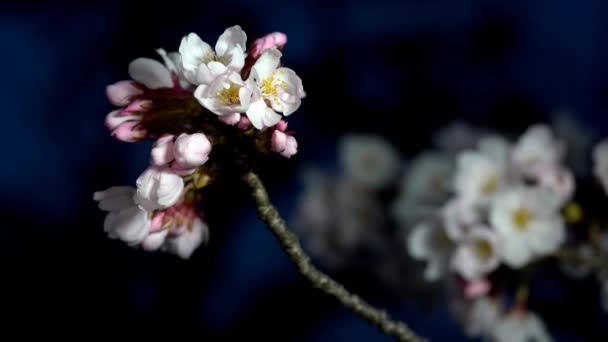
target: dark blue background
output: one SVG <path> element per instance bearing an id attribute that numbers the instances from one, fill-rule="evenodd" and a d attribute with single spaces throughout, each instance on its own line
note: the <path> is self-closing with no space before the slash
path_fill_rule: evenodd
<path id="1" fill-rule="evenodd" d="M 182 36 L 193 31 L 212 44 L 226 27 L 239 23 L 251 39 L 279 29 L 290 36 L 283 61 L 302 77 L 308 96 L 300 110 L 290 118 L 290 127 L 297 131 L 301 149 L 295 160 L 278 164 L 282 172 L 267 171 L 273 199 L 289 218 L 298 191 L 297 168 L 305 163 L 332 160 L 337 136 L 348 131 L 376 132 L 388 138 L 408 155 L 428 145 L 433 130 L 456 117 L 501 129 L 517 130 L 545 118 L 556 108 L 568 108 L 605 135 L 608 74 L 608 1 L 501 1 L 405 0 L 269 1 L 169 1 L 162 3 L 123 1 L 90 2 L 85 5 L 62 2 L 52 6 L 29 3 L 0 5 L 0 29 L 2 80 L 0 84 L 2 168 L 0 175 L 2 226 L 0 233 L 0 257 L 4 262 L 2 304 L 12 322 L 35 324 L 46 334 L 68 336 L 83 328 L 91 334 L 116 335 L 119 330 L 142 337 L 192 335 L 209 340 L 246 336 L 270 339 L 318 341 L 384 340 L 377 331 L 314 290 L 298 276 L 263 225 L 256 221 L 251 204 L 239 190 L 209 205 L 207 215 L 211 228 L 211 242 L 186 263 L 171 256 L 135 251 L 105 237 L 102 228 L 103 216 L 91 199 L 93 192 L 116 184 L 131 184 L 147 164 L 149 144 L 124 144 L 111 139 L 103 124 L 104 117 L 112 108 L 103 95 L 106 84 L 126 78 L 128 61 L 140 56 L 153 56 L 157 46 L 176 51 Z M 464 340 L 462 332 L 443 307 L 384 300 L 360 279 L 346 275 L 341 280 L 413 325 L 415 330 L 435 340 Z M 589 299 L 578 304 L 587 309 L 570 322 L 555 312 L 549 324 L 554 334 L 566 340 L 597 339 L 606 317 L 598 314 L 597 304 Z M 568 291 L 548 278 L 545 288 L 554 289 L 558 298 Z"/>

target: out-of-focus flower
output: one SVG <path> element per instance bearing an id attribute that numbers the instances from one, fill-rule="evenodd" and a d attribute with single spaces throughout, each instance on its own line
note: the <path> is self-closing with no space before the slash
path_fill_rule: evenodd
<path id="1" fill-rule="evenodd" d="M 378 189 L 384 187 L 394 180 L 399 168 L 399 157 L 397 151 L 387 142 L 379 137 L 368 135 L 351 135 L 343 138 L 340 143 L 340 149 L 339 156 L 346 175 L 350 179 L 355 182 L 370 189 Z"/>
<path id="2" fill-rule="evenodd" d="M 514 268 L 520 268 L 536 257 L 547 255 L 555 251 L 565 241 L 565 224 L 559 213 L 559 209 L 555 194 L 540 188 L 520 187 L 514 187 L 498 195 L 492 203 L 490 211 L 490 222 L 499 234 L 502 240 L 502 257 L 506 264 Z"/>
<path id="3" fill-rule="evenodd" d="M 245 47 L 247 37 L 244 31 L 238 25 L 225 29 L 223 34 L 219 37 L 214 50 L 195 33 L 191 33 L 183 38 L 180 45 L 179 50 L 181 57 L 181 65 L 184 71 L 184 75 L 187 80 L 196 85 L 209 84 L 220 74 L 228 70 L 232 71 L 236 73 L 240 72 L 245 62 Z"/>
<path id="4" fill-rule="evenodd" d="M 470 337 L 474 337 L 487 336 L 491 334 L 495 326 L 501 317 L 501 309 L 499 304 L 495 299 L 487 297 L 482 297 L 471 301 L 467 301 L 460 315 L 459 319 L 463 324 L 466 335 Z"/>
<path id="5" fill-rule="evenodd" d="M 445 154 L 430 152 L 426 152 L 411 161 L 401 183 L 398 197 L 392 207 L 392 214 L 399 221 L 402 226 L 408 226 L 417 221 L 435 213 L 438 209 L 448 197 L 450 189 L 450 183 L 453 170 L 453 163 L 451 158 Z"/>
<path id="6" fill-rule="evenodd" d="M 185 169 L 196 168 L 206 163 L 209 158 L 209 155 L 212 149 L 211 143 L 205 134 L 201 133 L 188 134 L 183 133 L 177 137 L 174 144 L 173 155 L 178 168 Z"/>
<path id="7" fill-rule="evenodd" d="M 157 167 L 151 166 L 140 175 L 136 182 L 137 186 L 137 191 L 134 198 L 136 203 L 145 210 L 150 211 L 167 208 L 172 206 L 178 201 L 182 194 L 184 187 L 183 178 L 176 174 L 166 167 Z"/>
<path id="8" fill-rule="evenodd" d="M 370 242 L 371 237 L 379 231 L 384 222 L 384 214 L 381 206 L 377 199 L 365 188 L 360 187 L 358 184 L 350 182 L 346 180 L 337 183 L 335 188 L 332 206 L 336 216 L 336 242 L 342 247 L 348 249 L 357 248 Z"/>
<path id="9" fill-rule="evenodd" d="M 455 197 L 449 200 L 441 209 L 440 214 L 446 228 L 447 233 L 453 241 L 460 241 L 466 238 L 474 225 L 481 222 L 482 218 L 484 218 L 478 208 L 471 203 Z"/>
<path id="10" fill-rule="evenodd" d="M 487 295 L 491 288 L 491 283 L 485 278 L 482 278 L 469 281 L 465 281 L 464 290 L 464 294 L 466 298 L 471 299 L 475 299 Z"/>
<path id="11" fill-rule="evenodd" d="M 499 237 L 493 231 L 486 227 L 480 226 L 473 228 L 466 238 L 459 244 L 455 251 L 451 261 L 451 267 L 467 280 L 474 280 L 479 279 L 490 272 L 494 270 L 499 266 L 501 253 Z"/>
<path id="12" fill-rule="evenodd" d="M 301 80 L 291 68 L 280 67 L 280 59 L 282 55 L 280 51 L 274 48 L 270 48 L 265 50 L 253 66 L 250 73 L 249 81 L 255 84 L 252 102 L 246 113 L 254 127 L 261 129 L 265 126 L 272 126 L 278 122 L 282 117 L 275 112 L 281 113 L 286 116 L 290 115 L 298 109 L 302 99 L 306 96 Z"/>
<path id="13" fill-rule="evenodd" d="M 110 238 L 119 239 L 130 245 L 134 245 L 138 244 L 144 240 L 148 234 L 150 225 L 150 221 L 148 213 L 137 206 L 133 199 L 135 192 L 135 188 L 126 186 L 111 187 L 104 191 L 95 192 L 93 197 L 95 201 L 99 201 L 99 209 L 109 212 L 105 219 L 104 225 L 104 229 Z"/>
<path id="14" fill-rule="evenodd" d="M 197 217 L 193 220 L 192 220 L 189 226 L 181 230 L 178 234 L 168 237 L 163 248 L 163 249 L 184 259 L 189 259 L 193 253 L 200 245 L 208 240 L 209 234 L 209 230 L 207 224 L 203 222 L 200 218 Z"/>
<path id="15" fill-rule="evenodd" d="M 547 166 L 538 170 L 537 177 L 539 186 L 551 190 L 559 197 L 560 203 L 564 203 L 571 199 L 575 190 L 575 182 L 574 177 L 570 171 L 564 167 L 560 166 Z"/>
<path id="16" fill-rule="evenodd" d="M 608 139 L 606 139 L 597 144 L 594 148 L 592 156 L 594 165 L 593 170 L 594 175 L 599 181 L 603 187 L 604 191 L 608 193 Z"/>
<path id="17" fill-rule="evenodd" d="M 498 319 L 492 330 L 492 337 L 497 342 L 524 342 L 528 341 L 547 342 L 552 340 L 541 319 L 536 314 L 526 311 L 516 310 Z"/>
<path id="18" fill-rule="evenodd" d="M 436 281 L 440 279 L 448 269 L 447 265 L 449 258 L 455 247 L 453 241 L 451 241 L 441 221 L 435 218 L 423 221 L 414 227 L 407 238 L 407 250 L 411 257 L 415 259 L 427 262 L 426 268 L 424 272 L 424 278 L 428 281 Z"/>
<path id="19" fill-rule="evenodd" d="M 558 166 L 563 158 L 564 152 L 564 144 L 556 140 L 551 130 L 548 126 L 539 124 L 530 127 L 526 131 L 519 139 L 514 147 L 512 156 L 513 160 L 519 171 L 528 176 L 537 176 L 540 172 L 549 168 Z"/>
<path id="20" fill-rule="evenodd" d="M 504 140 L 493 137 L 488 137 L 480 141 L 480 146 L 478 151 L 467 150 L 460 153 L 457 158 L 457 166 L 454 181 L 454 189 L 458 197 L 462 200 L 469 203 L 483 205 L 487 205 L 491 200 L 508 182 L 508 170 L 505 158 L 508 153 L 508 145 Z"/>

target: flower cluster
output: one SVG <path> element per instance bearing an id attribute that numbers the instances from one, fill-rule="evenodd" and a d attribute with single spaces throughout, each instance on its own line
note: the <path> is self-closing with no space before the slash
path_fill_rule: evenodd
<path id="1" fill-rule="evenodd" d="M 338 179 L 333 179 L 316 170 L 309 170 L 304 176 L 305 190 L 300 199 L 296 216 L 294 220 L 294 226 L 303 236 L 312 254 L 320 258 L 328 265 L 338 267 L 346 267 L 350 264 L 357 263 L 362 255 L 369 256 L 382 245 L 380 241 L 385 220 L 386 204 L 380 199 L 380 192 L 387 186 L 394 182 L 398 174 L 400 163 L 398 154 L 391 145 L 378 137 L 367 135 L 352 135 L 344 137 L 341 141 L 339 154 L 342 172 Z"/>
<path id="2" fill-rule="evenodd" d="M 440 162 L 441 157 L 435 156 L 435 164 L 417 166 L 434 168 L 435 172 L 421 172 L 422 177 L 432 177 L 419 181 L 430 189 L 439 187 L 432 182 L 441 182 L 439 189 L 444 198 L 436 202 L 412 194 L 406 185 L 394 209 L 398 214 L 415 199 L 417 206 L 432 205 L 422 219 L 415 223 L 408 238 L 408 249 L 412 257 L 427 261 L 426 277 L 430 280 L 436 280 L 450 270 L 471 281 L 483 278 L 503 264 L 515 269 L 521 268 L 537 259 L 554 253 L 566 240 L 565 220 L 560 212 L 572 197 L 574 190 L 574 180 L 571 172 L 562 162 L 563 154 L 563 144 L 555 138 L 549 127 L 542 125 L 531 126 L 514 144 L 494 134 L 481 137 L 476 148 L 463 150 L 456 154 L 452 166 L 452 174 L 446 173 L 448 161 Z M 442 178 L 437 178 L 436 172 L 442 172 Z"/>
<path id="3" fill-rule="evenodd" d="M 136 181 L 136 187 L 115 187 L 93 194 L 101 210 L 109 211 L 103 227 L 109 236 L 146 250 L 165 250 L 187 259 L 200 244 L 207 240 L 209 233 L 199 207 L 204 198 L 200 190 L 214 182 L 221 168 L 236 167 L 252 153 L 274 153 L 290 159 L 297 151 L 298 145 L 293 133 L 287 130 L 287 122 L 281 119 L 297 111 L 305 94 L 301 80 L 293 70 L 282 66 L 280 49 L 287 43 L 287 35 L 276 32 L 255 40 L 247 53 L 246 48 L 247 35 L 238 25 L 224 30 L 213 48 L 193 32 L 183 38 L 177 52 L 168 53 L 162 49 L 156 50 L 164 63 L 148 58 L 139 58 L 130 63 L 128 70 L 131 80 L 117 82 L 107 87 L 106 92 L 109 102 L 121 108 L 108 113 L 105 123 L 114 138 L 126 142 L 135 142 L 148 138 L 154 140 L 150 155 L 150 165 Z M 233 165 L 224 165 L 227 159 Z"/>
<path id="4" fill-rule="evenodd" d="M 326 176 L 319 172 L 309 172 L 305 178 L 305 190 L 301 197 L 294 223 L 314 256 L 334 266 L 375 270 L 379 280 L 394 288 L 397 282 L 402 290 L 420 298 L 418 281 L 435 284 L 446 283 L 453 314 L 463 325 L 467 334 L 498 341 L 551 340 L 540 317 L 528 309 L 528 287 L 532 271 L 549 262 L 557 261 L 566 275 L 581 278 L 593 273 L 599 281 L 604 308 L 608 308 L 608 235 L 605 223 L 608 217 L 597 203 L 605 203 L 608 186 L 608 139 L 598 143 L 590 154 L 590 133 L 561 116 L 552 126 L 541 124 L 533 125 L 515 138 L 457 123 L 441 130 L 434 140 L 437 148 L 422 153 L 409 160 L 400 158 L 395 149 L 380 137 L 365 135 L 350 135 L 341 140 L 338 158 L 342 167 L 338 177 Z M 571 153 L 585 153 L 593 162 L 594 181 L 583 171 L 588 168 L 586 158 L 572 158 Z M 404 254 L 419 263 L 415 265 L 404 259 Z"/>

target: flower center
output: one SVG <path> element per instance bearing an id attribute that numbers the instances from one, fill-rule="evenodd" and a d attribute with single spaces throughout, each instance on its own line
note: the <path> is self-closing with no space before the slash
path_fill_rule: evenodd
<path id="1" fill-rule="evenodd" d="M 491 177 L 487 178 L 483 184 L 482 185 L 482 192 L 487 195 L 493 194 L 497 191 L 499 183 L 499 177 L 496 175 L 492 175 Z"/>
<path id="2" fill-rule="evenodd" d="M 224 56 L 217 56 L 216 51 L 212 51 L 201 57 L 198 58 L 199 62 L 206 64 L 210 62 L 215 61 L 219 62 L 223 64 L 228 64 L 228 58 Z"/>
<path id="3" fill-rule="evenodd" d="M 216 96 L 218 97 L 221 104 L 226 105 L 232 105 L 240 103 L 239 92 L 241 87 L 231 82 L 229 87 L 222 90 L 216 92 Z"/>
<path id="4" fill-rule="evenodd" d="M 526 208 L 522 207 L 515 210 L 512 214 L 512 219 L 515 226 L 519 231 L 523 231 L 527 230 L 529 223 L 531 219 L 531 214 L 529 210 Z"/>
<path id="5" fill-rule="evenodd" d="M 491 244 L 486 240 L 484 240 L 478 239 L 480 240 L 475 240 L 473 244 L 473 249 L 477 256 L 481 259 L 487 259 L 491 257 L 493 253 L 493 249 Z"/>
<path id="6" fill-rule="evenodd" d="M 261 90 L 263 94 L 268 97 L 271 97 L 274 101 L 278 103 L 278 98 L 279 94 L 278 93 L 279 89 L 287 90 L 286 80 L 278 80 L 276 77 L 277 71 L 273 71 L 270 77 L 267 78 L 262 81 Z M 280 74 L 284 74 L 285 72 L 281 70 Z"/>

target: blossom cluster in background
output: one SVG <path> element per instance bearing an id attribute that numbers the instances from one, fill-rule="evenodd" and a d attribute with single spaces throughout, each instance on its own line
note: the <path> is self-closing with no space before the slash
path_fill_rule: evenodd
<path id="1" fill-rule="evenodd" d="M 301 80 L 293 70 L 282 66 L 280 49 L 288 42 L 285 34 L 276 32 L 255 40 L 246 52 L 247 35 L 238 25 L 228 28 L 222 33 L 213 48 L 193 32 L 183 38 L 177 52 L 168 53 L 163 49 L 156 50 L 164 63 L 148 58 L 137 58 L 127 67 L 131 80 L 117 82 L 107 87 L 107 97 L 112 104 L 120 108 L 108 113 L 105 123 L 114 138 L 126 142 L 136 142 L 147 138 L 154 140 L 150 155 L 150 165 L 136 181 L 136 187 L 115 187 L 93 194 L 101 210 L 108 211 L 103 227 L 109 236 L 145 250 L 164 250 L 188 259 L 197 247 L 208 239 L 209 231 L 199 207 L 204 198 L 200 190 L 213 182 L 222 167 L 239 167 L 238 162 L 246 159 L 248 153 L 275 153 L 287 158 L 296 154 L 298 145 L 293 133 L 287 130 L 287 122 L 282 119 L 296 111 L 305 95 Z M 214 162 L 221 159 L 233 162 L 230 166 Z"/>
<path id="2" fill-rule="evenodd" d="M 469 336 L 479 336 L 499 341 L 551 340 L 542 319 L 528 308 L 528 277 L 540 268 L 556 261 L 567 276 L 578 277 L 594 274 L 605 289 L 608 277 L 599 260 L 608 256 L 608 233 L 604 232 L 605 213 L 588 203 L 605 203 L 608 189 L 608 141 L 600 142 L 592 149 L 590 132 L 563 113 L 551 125 L 534 124 L 518 135 L 506 135 L 458 122 L 439 130 L 434 140 L 436 147 L 409 159 L 400 157 L 396 148 L 380 137 L 368 135 L 350 135 L 343 138 L 339 149 L 340 171 L 332 177 L 317 170 L 306 172 L 304 188 L 294 220 L 294 226 L 301 233 L 310 252 L 321 261 L 332 267 L 374 269 L 381 280 L 386 280 L 386 270 L 403 274 L 387 278 L 401 281 L 401 291 L 407 291 L 408 282 L 424 282 L 435 288 L 440 282 L 448 294 L 450 308 Z M 421 273 L 403 255 L 423 266 Z"/>

